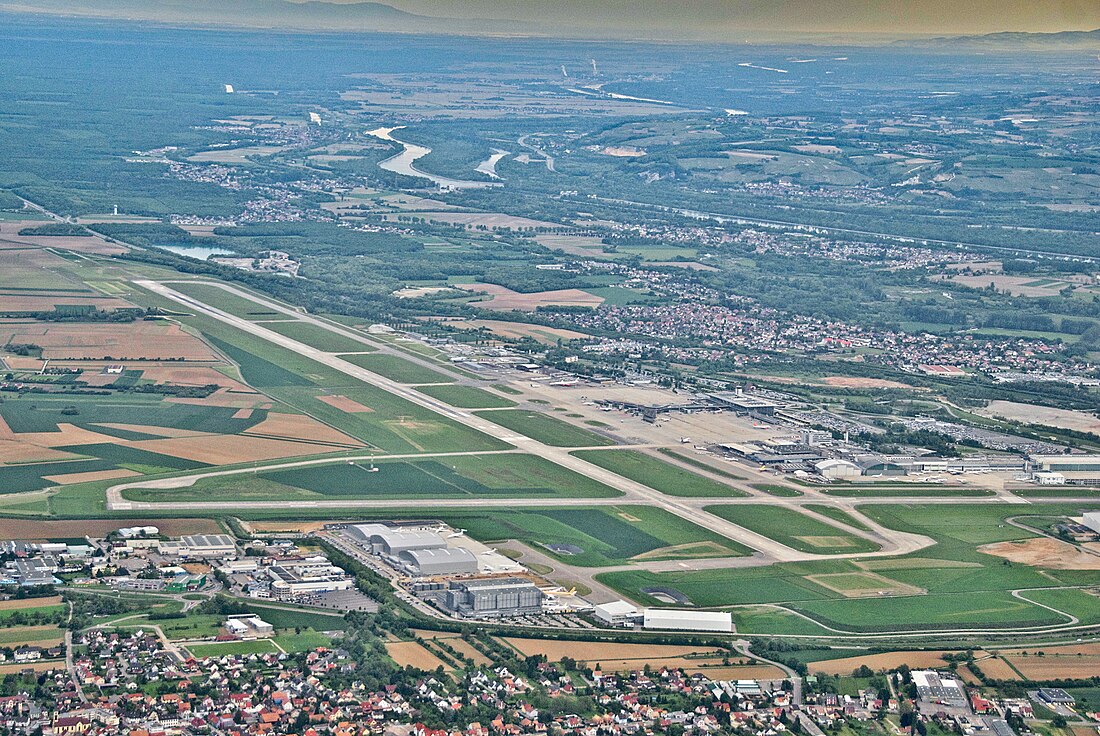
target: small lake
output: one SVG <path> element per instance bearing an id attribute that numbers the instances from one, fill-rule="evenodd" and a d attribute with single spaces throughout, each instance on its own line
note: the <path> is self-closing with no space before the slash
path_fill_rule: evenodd
<path id="1" fill-rule="evenodd" d="M 205 261 L 212 256 L 232 256 L 237 254 L 232 251 L 221 248 L 205 246 L 183 246 L 157 245 L 156 247 L 179 255 Z"/>

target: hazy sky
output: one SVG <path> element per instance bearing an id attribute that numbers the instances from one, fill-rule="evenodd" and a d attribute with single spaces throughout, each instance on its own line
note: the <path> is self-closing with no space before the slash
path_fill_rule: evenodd
<path id="1" fill-rule="evenodd" d="M 1046 32 L 1100 28 L 1100 0 L 382 0 L 401 9 L 425 15 L 526 20 L 559 23 L 567 27 L 598 26 L 614 31 L 669 29 L 690 35 L 701 34 L 711 38 L 741 30 L 762 29 L 777 31 L 863 32 L 896 34 L 911 33 L 982 33 L 1010 30 Z"/>
<path id="2" fill-rule="evenodd" d="M 282 0 L 0 0 L 0 8 L 123 18 L 268 27 L 337 30 L 420 30 L 468 33 L 531 33 L 546 35 L 721 41 L 737 42 L 780 39 L 792 33 L 823 33 L 835 39 L 854 34 L 875 34 L 866 40 L 903 37 L 911 34 L 934 35 L 978 34 L 1005 31 L 1047 32 L 1100 29 L 1100 0 L 377 0 L 401 10 L 442 20 L 427 21 L 392 17 L 368 8 L 349 13 L 320 3 L 353 3 L 357 0 L 314 0 L 310 6 L 289 8 Z"/>

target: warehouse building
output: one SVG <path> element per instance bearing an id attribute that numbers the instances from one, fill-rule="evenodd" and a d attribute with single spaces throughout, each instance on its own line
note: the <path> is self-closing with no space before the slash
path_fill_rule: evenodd
<path id="1" fill-rule="evenodd" d="M 815 463 L 814 467 L 818 474 L 824 478 L 830 480 L 845 480 L 857 478 L 861 476 L 863 472 L 862 468 L 854 463 L 845 460 L 835 459 L 828 459 Z"/>
<path id="2" fill-rule="evenodd" d="M 452 612 L 464 616 L 481 618 L 529 615 L 541 613 L 544 593 L 530 581 L 522 578 L 497 578 L 477 580 L 451 582 L 443 599 L 444 606 Z"/>
<path id="3" fill-rule="evenodd" d="M 374 553 L 395 557 L 406 551 L 446 548 L 446 543 L 437 532 L 421 529 L 403 529 L 382 524 L 361 524 L 348 527 L 347 532 L 351 538 Z"/>
<path id="4" fill-rule="evenodd" d="M 228 535 L 220 534 L 207 535 L 203 534 L 184 536 L 179 540 L 178 555 L 182 557 L 205 558 L 203 559 L 233 557 L 237 555 L 237 549 L 233 538 Z"/>
<path id="5" fill-rule="evenodd" d="M 647 629 L 733 633 L 732 615 L 728 612 L 721 612 L 654 608 L 646 608 L 643 614 L 643 627 Z"/>
<path id="6" fill-rule="evenodd" d="M 413 576 L 417 577 L 447 575 L 472 574 L 478 572 L 478 561 L 475 555 L 465 548 L 452 548 L 444 547 L 437 549 L 425 549 L 405 550 L 399 553 L 397 557 L 403 569 Z"/>
<path id="7" fill-rule="evenodd" d="M 1064 483 L 1070 485 L 1082 485 L 1091 486 L 1100 485 L 1100 455 L 1096 454 L 1089 455 L 1081 454 L 1063 454 L 1061 455 L 1033 455 L 1030 459 L 1033 466 L 1033 473 L 1034 477 L 1061 475 L 1064 479 Z"/>
<path id="8" fill-rule="evenodd" d="M 1084 526 L 1099 534 L 1100 534 L 1100 511 L 1091 511 L 1083 514 L 1082 521 L 1083 526 Z"/>
<path id="9" fill-rule="evenodd" d="M 966 706 L 967 700 L 966 693 L 959 681 L 947 676 L 943 676 L 933 671 L 922 670 L 911 673 L 914 684 L 916 685 L 919 699 L 929 703 L 961 708 Z"/>
<path id="10" fill-rule="evenodd" d="M 637 607 L 623 600 L 619 600 L 596 605 L 593 609 L 593 615 L 597 620 L 606 625 L 616 627 L 632 627 L 641 617 L 641 613 Z"/>
<path id="11" fill-rule="evenodd" d="M 354 585 L 354 579 L 341 568 L 332 564 L 328 559 L 321 555 L 303 560 L 275 564 L 267 569 L 272 594 L 279 598 L 307 596 L 336 591 L 350 590 Z"/>

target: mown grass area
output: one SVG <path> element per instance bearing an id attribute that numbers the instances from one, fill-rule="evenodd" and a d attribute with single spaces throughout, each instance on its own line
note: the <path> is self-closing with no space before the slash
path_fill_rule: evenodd
<path id="1" fill-rule="evenodd" d="M 1079 590 L 1052 590 L 1064 585 L 1100 585 L 1100 571 L 1046 571 L 979 552 L 977 548 L 988 543 L 1031 538 L 1035 535 L 1005 523 L 1005 516 L 1019 516 L 1021 509 L 975 504 L 943 505 L 887 505 L 862 506 L 860 510 L 874 521 L 891 529 L 927 535 L 937 543 L 908 557 L 859 561 L 835 560 L 778 564 L 760 568 L 651 573 L 642 570 L 601 574 L 597 579 L 642 601 L 659 605 L 660 601 L 643 591 L 666 589 L 683 594 L 698 606 L 747 606 L 768 603 L 802 614 L 836 630 L 856 632 L 1004 628 L 1063 623 L 1066 617 L 1010 595 L 1012 590 L 1040 588 L 1026 591 L 1025 596 L 1091 622 L 1099 616 L 1094 597 Z M 923 589 L 927 593 L 851 599 L 814 583 L 809 576 L 855 574 L 868 570 L 907 586 Z M 768 609 L 752 608 L 753 615 L 739 631 L 750 633 L 805 633 L 805 620 L 767 614 Z M 1042 506 L 1042 515 L 1079 515 L 1082 506 Z"/>
<path id="2" fill-rule="evenodd" d="M 804 495 L 803 491 L 784 485 L 760 483 L 753 483 L 752 486 L 754 489 L 762 491 L 776 497 L 798 497 Z"/>
<path id="3" fill-rule="evenodd" d="M 440 400 L 450 405 L 458 408 L 479 409 L 491 409 L 515 407 L 515 402 L 475 387 L 462 385 L 431 385 L 418 388 L 419 392 Z"/>
<path id="4" fill-rule="evenodd" d="M 289 653 L 294 653 L 311 651 L 321 647 L 328 647 L 332 642 L 331 637 L 311 629 L 306 629 L 300 633 L 290 632 L 277 634 L 274 640 L 282 649 Z"/>
<path id="5" fill-rule="evenodd" d="M 453 377 L 397 356 L 388 354 L 379 354 L 357 355 L 340 355 L 343 360 L 399 383 L 410 384 L 448 383 L 455 381 Z"/>
<path id="6" fill-rule="evenodd" d="M 879 548 L 877 544 L 789 508 L 762 504 L 748 504 L 733 506 L 708 506 L 705 510 L 772 539 L 799 551 L 822 554 L 837 554 L 875 551 Z"/>
<path id="7" fill-rule="evenodd" d="M 878 485 L 874 484 L 860 485 L 833 485 L 825 486 L 821 489 L 828 495 L 844 497 L 896 497 L 900 498 L 909 497 L 931 497 L 936 496 L 975 497 L 990 496 L 994 495 L 994 491 L 980 488 L 938 485 L 923 483 L 914 483 L 901 485 Z"/>
<path id="8" fill-rule="evenodd" d="M 516 409 L 508 409 L 477 414 L 484 418 L 544 444 L 557 447 L 588 447 L 614 445 L 613 441 L 607 438 L 539 412 Z"/>
<path id="9" fill-rule="evenodd" d="M 612 450 L 579 451 L 571 453 L 582 459 L 669 495 L 691 497 L 743 497 L 749 494 L 719 482 L 663 461 L 657 458 L 635 450 Z"/>
<path id="10" fill-rule="evenodd" d="M 623 564 L 633 559 L 682 559 L 747 555 L 751 551 L 737 543 L 656 507 L 626 505 L 611 507 L 507 511 L 485 510 L 462 512 L 433 511 L 433 515 L 468 531 L 471 536 L 482 541 L 498 541 L 516 539 L 573 565 L 594 567 Z"/>
<path id="11" fill-rule="evenodd" d="M 241 655 L 275 653 L 279 652 L 273 641 L 266 639 L 258 639 L 245 641 L 223 642 L 204 644 L 192 644 L 187 646 L 188 651 L 197 659 L 230 655 Z"/>
<path id="12" fill-rule="evenodd" d="M 143 501 L 197 501 L 212 497 L 235 498 L 244 501 L 267 500 L 382 498 L 411 499 L 483 496 L 526 498 L 542 496 L 588 498 L 617 496 L 618 492 L 600 483 L 535 456 L 520 454 L 500 454 L 479 456 L 457 456 L 435 460 L 356 462 L 341 461 L 330 464 L 206 478 L 184 489 L 131 489 L 124 492 L 126 498 Z"/>
<path id="13" fill-rule="evenodd" d="M 869 527 L 863 522 L 851 514 L 833 506 L 822 504 L 806 504 L 802 507 L 858 529 L 869 531 Z"/>
<path id="14" fill-rule="evenodd" d="M 0 629 L 0 646 L 13 647 L 23 645 L 51 646 L 60 643 L 63 638 L 63 633 L 61 629 L 55 626 L 33 626 L 29 627 L 15 626 Z"/>
<path id="15" fill-rule="evenodd" d="M 331 353 L 344 353 L 373 351 L 377 348 L 368 343 L 360 341 L 304 321 L 266 323 L 261 326 L 316 349 Z"/>
<path id="16" fill-rule="evenodd" d="M 166 285 L 171 289 L 199 300 L 208 306 L 251 321 L 288 318 L 286 314 L 275 310 L 214 285 L 197 281 L 191 282 L 181 282 Z M 179 310 L 180 304 L 173 302 Z"/>
<path id="17" fill-rule="evenodd" d="M 332 615 L 318 612 L 271 606 L 250 602 L 246 602 L 249 611 L 259 616 L 278 630 L 283 629 L 311 629 L 319 632 L 332 631 L 342 631 L 348 626 L 342 615 Z"/>

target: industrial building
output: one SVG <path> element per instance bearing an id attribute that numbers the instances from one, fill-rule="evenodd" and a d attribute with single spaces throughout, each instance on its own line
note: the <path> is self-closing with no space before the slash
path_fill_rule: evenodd
<path id="1" fill-rule="evenodd" d="M 1059 475 L 1063 477 L 1063 483 L 1071 485 L 1100 485 L 1100 454 L 1062 454 L 1060 455 L 1034 455 L 1030 457 L 1035 477 Z"/>
<path id="2" fill-rule="evenodd" d="M 225 558 L 237 556 L 237 549 L 233 538 L 228 535 L 221 534 L 209 535 L 200 534 L 182 537 L 174 551 L 181 557 L 202 558 L 206 559 L 215 558 Z M 161 544 L 161 551 L 168 554 L 171 550 L 171 546 Z"/>
<path id="3" fill-rule="evenodd" d="M 1062 454 L 1058 455 L 1031 455 L 1031 460 L 1037 470 L 1051 472 L 1081 472 L 1094 473 L 1100 476 L 1100 454 Z"/>
<path id="4" fill-rule="evenodd" d="M 863 472 L 862 468 L 854 463 L 845 460 L 835 459 L 827 459 L 816 463 L 814 467 L 818 474 L 822 477 L 829 480 L 847 480 L 857 478 L 861 476 Z"/>
<path id="5" fill-rule="evenodd" d="M 480 618 L 531 615 L 541 613 L 544 593 L 530 581 L 522 578 L 493 578 L 480 580 L 456 581 L 450 583 L 442 600 L 443 605 L 452 612 L 463 616 Z"/>
<path id="6" fill-rule="evenodd" d="M 720 612 L 656 608 L 646 608 L 643 614 L 643 628 L 650 629 L 688 631 L 698 631 L 728 633 L 733 633 L 732 613 L 727 612 Z"/>
<path id="7" fill-rule="evenodd" d="M 1084 526 L 1099 534 L 1100 534 L 1100 511 L 1091 511 L 1083 514 L 1082 521 L 1083 526 Z"/>
<path id="8" fill-rule="evenodd" d="M 251 614 L 229 616 L 224 627 L 229 633 L 242 638 L 246 636 L 268 637 L 274 635 L 274 629 L 273 625 Z"/>
<path id="9" fill-rule="evenodd" d="M 465 548 L 442 547 L 438 548 L 406 550 L 400 552 L 397 556 L 402 566 L 410 575 L 418 577 L 447 575 L 473 574 L 478 572 L 478 562 L 477 557 Z"/>
<path id="10" fill-rule="evenodd" d="M 292 562 L 274 564 L 267 569 L 270 580 L 270 588 L 273 595 L 280 598 L 305 596 L 334 591 L 350 590 L 354 585 L 354 580 L 343 569 L 332 564 L 326 557 L 318 556 L 302 560 L 296 560 Z"/>
<path id="11" fill-rule="evenodd" d="M 369 547 L 372 553 L 396 557 L 402 552 L 417 550 L 445 548 L 446 544 L 439 534 L 428 530 L 412 528 L 406 529 L 380 524 L 363 524 L 348 526 L 347 531 L 350 537 L 365 547 Z"/>
<path id="12" fill-rule="evenodd" d="M 637 607 L 623 600 L 619 600 L 596 605 L 593 609 L 593 615 L 599 621 L 609 626 L 618 627 L 632 627 L 641 617 L 641 613 Z"/>
<path id="13" fill-rule="evenodd" d="M 966 707 L 967 701 L 966 693 L 959 681 L 954 679 L 942 676 L 934 671 L 912 671 L 912 679 L 917 688 L 918 698 L 923 701 L 955 707 Z"/>

